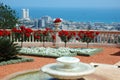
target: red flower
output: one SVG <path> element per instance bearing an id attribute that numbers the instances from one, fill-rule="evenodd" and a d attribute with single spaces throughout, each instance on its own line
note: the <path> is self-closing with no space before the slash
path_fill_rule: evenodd
<path id="1" fill-rule="evenodd" d="M 46 31 L 43 31 L 43 35 L 46 36 L 48 35 L 48 31 L 44 30 Z"/>
<path id="2" fill-rule="evenodd" d="M 22 31 L 21 30 L 17 30 L 17 33 L 22 33 Z"/>
<path id="3" fill-rule="evenodd" d="M 68 34 L 68 31 L 63 31 L 63 34 L 66 36 L 68 36 L 69 32 Z"/>
<path id="4" fill-rule="evenodd" d="M 3 31 L 1 29 L 0 31 L 0 36 L 2 36 L 3 35 Z"/>
<path id="5" fill-rule="evenodd" d="M 12 31 L 13 32 L 17 32 L 17 28 L 13 28 Z"/>
<path id="6" fill-rule="evenodd" d="M 52 35 L 52 39 L 55 40 L 56 40 L 56 35 Z"/>
<path id="7" fill-rule="evenodd" d="M 34 35 L 35 40 L 36 39 L 40 39 L 40 36 L 36 36 Z"/>
<path id="8" fill-rule="evenodd" d="M 96 36 L 100 33 L 99 32 L 89 31 L 80 31 L 79 30 L 78 35 L 81 40 L 81 41 L 86 42 L 88 43 L 92 41 L 95 37 Z"/>
<path id="9" fill-rule="evenodd" d="M 94 33 L 97 35 L 100 33 L 98 32 Z"/>
<path id="10" fill-rule="evenodd" d="M 69 32 L 69 37 L 68 35 L 69 38 L 76 37 L 76 32 L 72 31 L 73 32 Z"/>
<path id="11" fill-rule="evenodd" d="M 79 40 L 78 36 L 76 39 L 77 40 Z"/>
<path id="12" fill-rule="evenodd" d="M 69 35 L 67 38 L 68 40 L 72 38 L 72 35 Z"/>
<path id="13" fill-rule="evenodd" d="M 83 31 L 79 31 L 78 34 L 78 35 L 81 39 L 83 35 L 84 37 L 85 32 Z"/>
<path id="14" fill-rule="evenodd" d="M 28 33 L 32 33 L 34 31 L 30 28 L 25 28 L 25 32 Z"/>
<path id="15" fill-rule="evenodd" d="M 8 31 L 4 30 L 4 36 L 10 36 L 10 31 Z"/>
<path id="16" fill-rule="evenodd" d="M 67 32 L 69 31 L 62 30 L 58 32 L 58 36 L 60 37 L 62 41 L 66 42 L 70 40 L 72 37 L 71 33 Z"/>
<path id="17" fill-rule="evenodd" d="M 69 35 L 68 31 L 62 30 L 59 32 L 58 31 L 59 36 L 68 36 Z"/>
<path id="18" fill-rule="evenodd" d="M 44 28 L 48 31 L 52 30 L 51 29 L 47 27 L 48 28 Z"/>
<path id="19" fill-rule="evenodd" d="M 0 30 L 0 36 L 4 36 L 2 37 L 6 36 L 10 36 L 11 32 L 10 34 L 10 31 L 4 30 Z"/>
<path id="20" fill-rule="evenodd" d="M 30 37 L 30 33 L 25 33 L 26 38 L 27 37 Z"/>
<path id="21" fill-rule="evenodd" d="M 26 29 L 25 26 L 20 26 L 21 31 L 24 31 Z"/>
<path id="22" fill-rule="evenodd" d="M 59 18 L 56 18 L 54 21 L 54 23 L 58 23 L 63 21 Z"/>
<path id="23" fill-rule="evenodd" d="M 12 30 L 13 33 L 15 33 L 15 37 L 18 39 L 21 38 L 21 42 L 26 41 L 28 37 L 30 37 L 30 36 L 33 31 L 31 28 L 25 28 L 25 26 L 20 26 L 20 29 L 14 28 Z M 27 37 L 27 38 L 24 38 L 24 36 Z"/>
<path id="24" fill-rule="evenodd" d="M 34 32 L 34 38 L 36 39 L 40 39 L 41 30 L 38 30 Z"/>

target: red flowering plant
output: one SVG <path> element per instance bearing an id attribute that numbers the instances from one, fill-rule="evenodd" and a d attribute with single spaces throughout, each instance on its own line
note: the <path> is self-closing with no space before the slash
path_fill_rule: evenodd
<path id="1" fill-rule="evenodd" d="M 34 40 L 40 40 L 41 38 L 41 30 L 36 30 L 38 31 L 34 31 Z"/>
<path id="2" fill-rule="evenodd" d="M 54 34 L 52 34 L 52 38 L 53 46 L 55 46 L 56 39 L 56 35 Z"/>
<path id="3" fill-rule="evenodd" d="M 89 44 L 89 43 L 94 40 L 94 38 L 100 33 L 96 31 L 91 31 L 87 30 L 89 31 L 80 31 L 78 32 L 78 36 L 80 41 L 88 43 L 87 44 L 87 49 Z M 78 38 L 77 37 L 77 39 L 78 39 Z"/>
<path id="4" fill-rule="evenodd" d="M 58 32 L 58 35 L 65 44 L 65 48 L 67 43 L 73 36 L 76 36 L 76 33 L 74 32 L 70 32 L 63 30 L 62 30 Z"/>
<path id="5" fill-rule="evenodd" d="M 18 41 L 16 40 L 20 41 L 21 33 L 22 33 L 20 29 L 14 28 L 10 31 L 12 31 L 12 35 L 13 39 L 11 40 L 16 41 Z"/>
<path id="6" fill-rule="evenodd" d="M 27 41 L 28 39 L 31 35 L 31 33 L 34 31 L 30 28 L 26 28 L 25 26 L 20 26 L 20 29 L 14 28 L 12 29 L 12 33 L 14 33 L 14 36 L 16 40 L 17 40 L 17 39 L 21 41 L 21 46 L 22 48 L 23 41 Z"/>
<path id="7" fill-rule="evenodd" d="M 38 30 L 34 32 L 34 38 L 35 40 L 39 40 L 43 42 L 43 47 L 45 42 L 45 41 L 49 41 L 50 39 L 51 34 L 53 31 L 49 28 L 45 28 L 45 30 L 41 31 L 42 30 Z"/>
<path id="8" fill-rule="evenodd" d="M 6 30 L 0 30 L 0 38 L 10 38 L 10 33 L 11 35 L 10 31 Z"/>

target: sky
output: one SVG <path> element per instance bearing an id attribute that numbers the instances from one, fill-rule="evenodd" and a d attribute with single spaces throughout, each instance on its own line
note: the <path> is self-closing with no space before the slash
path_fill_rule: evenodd
<path id="1" fill-rule="evenodd" d="M 105 8 L 110 9 L 108 8 L 112 9 L 110 8 L 116 9 L 120 9 L 120 0 L 0 0 L 0 2 L 1 2 L 8 5 L 12 7 L 22 7 L 20 8 L 27 7 L 25 8 L 34 7 L 47 7 L 62 8 L 99 8 L 103 9 Z"/>

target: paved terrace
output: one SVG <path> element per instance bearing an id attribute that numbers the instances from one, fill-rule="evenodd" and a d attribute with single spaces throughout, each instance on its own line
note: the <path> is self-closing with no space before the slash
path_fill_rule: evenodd
<path id="1" fill-rule="evenodd" d="M 103 48 L 103 51 L 99 53 L 92 56 L 87 57 L 85 56 L 75 56 L 80 59 L 81 62 L 89 63 L 93 62 L 91 63 L 95 63 L 115 65 L 115 64 L 120 66 L 120 48 L 110 45 L 108 46 L 102 46 L 98 45 L 100 46 L 94 45 L 94 46 L 92 45 L 88 47 L 93 48 Z M 28 62 L 16 64 L 6 65 L 4 66 L 0 66 L 0 79 L 3 80 L 3 78 L 4 78 L 9 75 L 17 72 L 26 71 L 24 70 L 38 69 L 44 65 L 49 64 L 47 63 L 52 63 L 56 61 L 55 58 L 50 58 L 40 57 L 26 56 L 24 57 L 29 57 L 34 59 L 34 62 Z M 119 71 L 114 73 L 113 74 L 114 70 L 109 68 L 105 67 L 107 68 L 102 69 L 102 71 L 99 70 L 99 67 L 98 69 L 101 73 L 102 74 L 105 70 L 105 74 L 103 75 L 107 76 L 107 78 L 109 77 L 108 76 L 112 78 L 112 77 L 115 79 L 106 79 L 107 80 L 119 80 L 120 78 L 118 75 L 120 75 L 120 69 L 118 69 L 116 70 L 115 68 L 115 71 Z M 79 44 L 80 45 L 75 46 L 75 45 L 73 46 L 69 45 L 67 46 L 74 47 L 79 47 L 77 48 L 85 47 L 85 45 L 83 46 Z M 24 46 L 27 45 L 28 48 L 28 46 L 30 47 L 31 45 L 27 43 L 27 44 L 24 44 Z M 106 74 L 106 71 L 110 72 L 108 73 L 110 74 Z M 38 45 L 35 43 L 34 43 L 34 44 Z M 39 45 L 40 47 L 40 44 Z"/>

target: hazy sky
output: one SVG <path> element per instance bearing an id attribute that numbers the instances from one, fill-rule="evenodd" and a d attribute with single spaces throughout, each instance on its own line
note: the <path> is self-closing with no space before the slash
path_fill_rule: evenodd
<path id="1" fill-rule="evenodd" d="M 8 5 L 12 7 L 61 7 L 66 8 L 64 7 L 68 8 L 72 7 L 73 8 L 117 8 L 118 9 L 119 8 L 120 10 L 120 0 L 0 0 L 0 2 L 4 2 L 3 3 Z"/>

